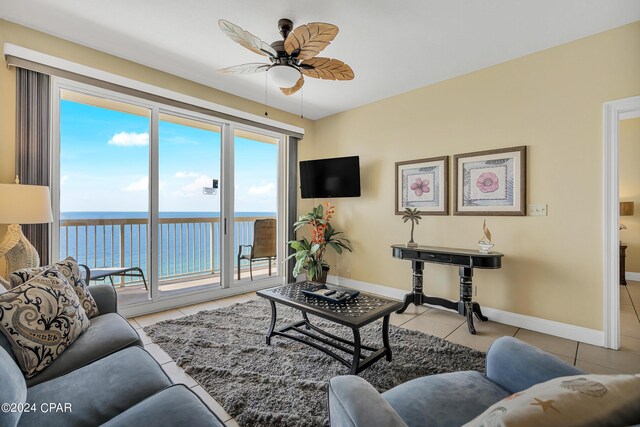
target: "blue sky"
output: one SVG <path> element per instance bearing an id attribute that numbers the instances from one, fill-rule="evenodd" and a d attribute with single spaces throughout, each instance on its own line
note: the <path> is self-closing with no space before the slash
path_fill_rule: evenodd
<path id="1" fill-rule="evenodd" d="M 148 137 L 150 118 L 63 100 L 60 107 L 61 135 L 61 211 L 148 211 L 149 142 Z M 160 155 L 160 212 L 218 212 L 220 208 L 220 192 L 215 196 L 202 195 L 202 186 L 210 186 L 211 179 L 220 179 L 220 133 L 161 121 L 159 131 Z M 235 211 L 240 212 L 276 212 L 277 156 L 277 145 L 235 137 Z"/>

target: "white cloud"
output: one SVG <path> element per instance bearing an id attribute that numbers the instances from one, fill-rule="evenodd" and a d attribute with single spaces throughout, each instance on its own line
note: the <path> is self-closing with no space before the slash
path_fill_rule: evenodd
<path id="1" fill-rule="evenodd" d="M 188 184 L 184 185 L 177 191 L 171 194 L 177 196 L 184 197 L 188 197 L 203 196 L 203 187 L 211 187 L 212 183 L 212 178 L 206 175 L 202 175 L 197 178 Z"/>
<path id="2" fill-rule="evenodd" d="M 122 146 L 147 146 L 149 143 L 149 134 L 146 132 L 142 133 L 130 132 L 121 132 L 114 135 L 107 143 L 111 145 Z"/>
<path id="3" fill-rule="evenodd" d="M 69 178 L 69 175 L 63 175 L 60 180 L 60 185 L 65 185 L 67 182 Z"/>
<path id="4" fill-rule="evenodd" d="M 124 191 L 133 192 L 140 191 L 144 191 L 148 190 L 149 184 L 149 178 L 146 176 L 136 181 L 131 183 L 122 190 Z"/>
<path id="5" fill-rule="evenodd" d="M 274 183 L 268 183 L 263 185 L 257 186 L 251 186 L 248 190 L 248 194 L 253 196 L 269 194 L 274 192 L 275 191 L 275 187 Z"/>
<path id="6" fill-rule="evenodd" d="M 180 171 L 178 172 L 176 172 L 175 177 L 178 178 L 193 178 L 198 176 L 198 174 L 194 172 L 190 172 Z"/>

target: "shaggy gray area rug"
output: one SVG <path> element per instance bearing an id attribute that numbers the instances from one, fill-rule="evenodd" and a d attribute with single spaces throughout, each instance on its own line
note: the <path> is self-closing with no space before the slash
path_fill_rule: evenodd
<path id="1" fill-rule="evenodd" d="M 265 336 L 270 320 L 270 307 L 268 301 L 259 299 L 217 310 L 203 311 L 191 316 L 161 322 L 144 328 L 145 332 L 233 416 L 241 426 L 328 426 L 327 390 L 329 378 L 349 373 L 346 367 L 323 353 L 309 346 L 284 337 L 272 337 L 271 346 L 265 344 Z M 464 370 L 484 371 L 485 354 L 420 332 L 400 328 L 390 325 L 390 338 L 394 359 L 389 363 L 383 358 L 359 374 L 381 392 L 412 379 L 427 375 Z M 362 344 L 382 347 L 381 337 L 382 321 L 377 321 L 361 329 Z M 310 315 L 312 323 L 336 335 L 352 339 L 351 329 Z M 279 305 L 276 328 L 302 319 L 299 311 Z"/>

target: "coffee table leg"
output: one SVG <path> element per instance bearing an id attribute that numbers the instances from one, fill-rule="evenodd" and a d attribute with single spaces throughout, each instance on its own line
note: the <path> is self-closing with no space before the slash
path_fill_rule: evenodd
<path id="1" fill-rule="evenodd" d="M 274 301 L 269 300 L 271 307 L 271 320 L 268 332 L 267 333 L 266 340 L 266 344 L 269 345 L 271 344 L 271 338 L 273 335 L 276 319 L 276 307 Z"/>
<path id="2" fill-rule="evenodd" d="M 308 330 L 310 330 L 310 321 L 307 315 L 307 313 L 303 312 L 302 311 L 303 318 L 305 322 L 305 328 Z"/>
<path id="3" fill-rule="evenodd" d="M 360 361 L 361 349 L 361 341 L 359 329 L 353 327 L 354 344 L 354 348 L 353 359 L 350 372 L 351 375 L 355 375 L 357 374 Z"/>
<path id="4" fill-rule="evenodd" d="M 382 333 L 383 337 L 383 345 L 385 349 L 386 353 L 386 360 L 389 362 L 393 361 L 392 360 L 392 351 L 389 342 L 389 327 L 390 315 L 388 315 L 384 317 L 383 322 Z"/>

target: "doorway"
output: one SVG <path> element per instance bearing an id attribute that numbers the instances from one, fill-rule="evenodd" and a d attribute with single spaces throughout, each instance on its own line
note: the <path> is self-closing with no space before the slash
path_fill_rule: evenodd
<path id="1" fill-rule="evenodd" d="M 620 349 L 620 199 L 620 121 L 640 117 L 640 96 L 606 102 L 603 108 L 603 134 L 604 160 L 603 211 L 604 262 L 603 266 L 604 300 L 603 320 L 604 332 L 603 347 L 614 349 Z"/>

